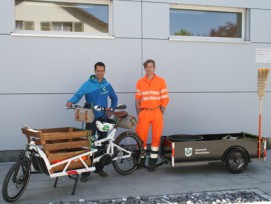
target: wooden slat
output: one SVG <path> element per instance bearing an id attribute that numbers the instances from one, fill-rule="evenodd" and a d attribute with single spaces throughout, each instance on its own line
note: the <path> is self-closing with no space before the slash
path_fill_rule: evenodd
<path id="1" fill-rule="evenodd" d="M 47 144 L 43 144 L 43 147 L 45 151 L 58 150 L 69 149 L 73 149 L 83 147 L 89 147 L 90 145 L 89 146 L 89 141 L 87 140 L 83 141 L 79 141 L 65 142 L 57 143 Z"/>
<path id="2" fill-rule="evenodd" d="M 69 127 L 62 127 L 60 128 L 56 128 L 42 129 L 38 129 L 42 132 L 40 133 L 50 133 L 65 132 L 69 132 L 71 128 L 71 131 L 73 131 L 73 128 Z"/>
<path id="3" fill-rule="evenodd" d="M 41 145 L 41 143 L 40 139 L 36 139 L 35 142 L 36 145 Z"/>
<path id="4" fill-rule="evenodd" d="M 47 155 L 49 162 L 52 162 L 58 160 L 64 160 L 70 158 L 74 156 L 76 156 L 89 151 L 90 150 L 86 150 L 82 148 L 83 149 L 79 149 L 72 151 L 66 151 L 66 152 L 64 151 L 52 152 Z"/>
<path id="5" fill-rule="evenodd" d="M 88 136 L 87 131 L 78 131 L 74 132 L 65 132 L 61 133 L 63 132 L 51 133 L 42 133 L 40 137 L 41 137 L 41 140 L 49 140 L 64 139 L 75 138 L 82 137 L 86 137 Z"/>

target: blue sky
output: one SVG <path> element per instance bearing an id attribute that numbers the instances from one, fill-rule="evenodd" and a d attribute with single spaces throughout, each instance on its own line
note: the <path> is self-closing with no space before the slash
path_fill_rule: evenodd
<path id="1" fill-rule="evenodd" d="M 108 13 L 109 13 L 108 10 L 108 5 L 79 5 L 79 7 L 83 9 L 89 13 L 93 15 L 97 18 L 101 20 L 106 23 L 108 23 L 108 18 L 109 20 Z"/>

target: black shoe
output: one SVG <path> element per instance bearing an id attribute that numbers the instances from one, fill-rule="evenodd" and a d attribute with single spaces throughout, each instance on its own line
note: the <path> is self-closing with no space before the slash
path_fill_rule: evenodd
<path id="1" fill-rule="evenodd" d="M 107 177 L 109 175 L 107 173 L 102 170 L 98 170 L 98 171 L 93 172 L 101 176 L 102 177 Z"/>
<path id="2" fill-rule="evenodd" d="M 90 176 L 89 175 L 85 176 L 87 175 L 81 175 L 80 181 L 84 183 L 88 181 L 90 178 Z"/>
<path id="3" fill-rule="evenodd" d="M 154 172 L 156 170 L 156 166 L 154 165 L 149 165 L 147 168 L 148 172 Z"/>

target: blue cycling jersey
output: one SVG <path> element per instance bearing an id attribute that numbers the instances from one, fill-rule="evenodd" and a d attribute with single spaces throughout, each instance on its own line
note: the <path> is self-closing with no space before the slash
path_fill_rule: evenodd
<path id="1" fill-rule="evenodd" d="M 86 103 L 90 104 L 92 107 L 96 105 L 100 106 L 101 107 L 108 107 L 108 96 L 111 100 L 111 104 L 110 108 L 114 109 L 117 105 L 118 101 L 118 98 L 114 90 L 109 82 L 108 83 L 104 77 L 100 83 L 98 80 L 95 75 L 91 75 L 88 81 L 84 82 L 77 92 L 74 94 L 72 98 L 68 100 L 68 102 L 72 102 L 74 104 L 78 103 L 84 95 L 85 97 Z M 95 115 L 95 119 L 96 119 L 102 116 L 103 112 L 101 111 L 94 111 Z"/>

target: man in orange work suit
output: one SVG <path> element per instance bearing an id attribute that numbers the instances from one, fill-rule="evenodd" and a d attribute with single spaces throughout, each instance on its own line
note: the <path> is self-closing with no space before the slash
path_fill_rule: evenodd
<path id="1" fill-rule="evenodd" d="M 149 59 L 143 63 L 146 74 L 143 78 L 139 79 L 136 86 L 135 104 L 138 117 L 138 123 L 136 129 L 137 134 L 139 135 L 143 142 L 144 147 L 146 150 L 147 146 L 148 133 L 150 125 L 152 125 L 152 136 L 151 151 L 149 159 L 147 168 L 149 172 L 155 171 L 155 166 L 158 159 L 158 154 L 163 127 L 163 114 L 169 101 L 168 93 L 165 80 L 154 73 L 156 69 L 154 60 Z M 141 160 L 140 165 L 145 165 L 145 155 Z"/>

